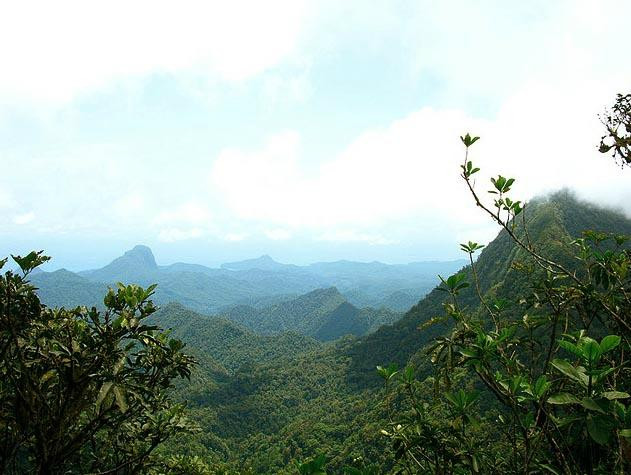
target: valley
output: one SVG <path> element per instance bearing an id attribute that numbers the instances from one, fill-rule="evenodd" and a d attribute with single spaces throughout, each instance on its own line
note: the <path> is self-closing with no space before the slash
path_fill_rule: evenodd
<path id="1" fill-rule="evenodd" d="M 366 460 L 385 469 L 395 463 L 387 442 L 378 430 L 388 418 L 376 366 L 395 363 L 401 368 L 411 363 L 420 381 L 433 373 L 425 352 L 435 339 L 448 334 L 452 326 L 445 320 L 427 324 L 443 313 L 447 295 L 436 287 L 404 313 L 385 306 L 357 308 L 337 287 L 309 288 L 335 283 L 352 295 L 354 290 L 380 285 L 380 294 L 400 295 L 415 285 L 419 293 L 431 279 L 429 273 L 437 270 L 447 276 L 459 271 L 464 261 L 411 264 L 407 266 L 343 262 L 302 267 L 279 264 L 268 257 L 228 264 L 216 269 L 187 264 L 157 266 L 149 248 L 138 246 L 104 268 L 75 274 L 64 270 L 34 273 L 32 278 L 44 303 L 72 306 L 80 301 L 98 305 L 106 287 L 122 279 L 143 284 L 158 281 L 155 299 L 161 308 L 148 321 L 172 333 L 198 361 L 189 383 L 177 383 L 174 395 L 189 404 L 191 416 L 202 428 L 201 434 L 182 436 L 167 443 L 160 453 L 179 453 L 179 446 L 220 470 L 243 473 L 292 473 L 297 463 L 326 453 L 329 470 L 338 471 L 357 460 Z M 631 236 L 631 221 L 617 213 L 578 201 L 566 191 L 533 202 L 527 224 L 531 238 L 544 254 L 574 265 L 565 251 L 566 243 L 579 236 L 579 229 L 606 229 Z M 475 264 L 482 298 L 513 302 L 502 310 L 507 318 L 519 318 L 520 308 L 516 304 L 529 282 L 517 264 L 528 257 L 503 230 L 481 253 Z M 460 300 L 474 313 L 484 311 L 472 286 L 463 290 Z M 471 266 L 464 266 L 461 272 L 471 277 Z"/>

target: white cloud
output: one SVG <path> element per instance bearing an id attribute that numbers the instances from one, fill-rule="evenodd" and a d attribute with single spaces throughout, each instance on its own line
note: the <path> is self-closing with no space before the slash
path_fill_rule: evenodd
<path id="1" fill-rule="evenodd" d="M 341 230 L 339 231 L 329 231 L 316 238 L 315 240 L 337 242 L 353 242 L 366 243 L 370 245 L 388 245 L 397 244 L 396 240 L 388 239 L 380 235 L 360 233 L 350 230 Z"/>
<path id="2" fill-rule="evenodd" d="M 494 120 L 484 120 L 467 115 L 461 111 L 424 108 L 392 123 L 387 127 L 363 132 L 333 159 L 321 163 L 314 173 L 308 174 L 298 133 L 285 132 L 274 136 L 258 151 L 231 149 L 220 153 L 211 171 L 211 181 L 221 193 L 227 206 L 239 218 L 294 228 L 324 231 L 320 239 L 383 242 L 392 241 L 388 223 L 417 222 L 421 234 L 428 223 L 443 234 L 460 235 L 467 229 L 483 230 L 488 220 L 474 205 L 458 173 L 465 151 L 458 137 L 469 130 L 483 138 L 471 149 L 471 158 L 482 170 L 477 179 L 481 196 L 486 199 L 490 176 L 500 174 L 517 178 L 513 195 L 527 200 L 539 194 L 567 186 L 576 189 L 580 196 L 612 205 L 628 205 L 631 199 L 628 177 L 596 149 L 602 127 L 596 115 L 613 99 L 619 77 L 609 81 L 568 78 L 555 82 L 534 81 L 516 92 L 503 106 Z M 375 229 L 384 230 L 385 236 L 373 235 Z M 493 230 L 483 234 L 491 238 Z"/>
<path id="3" fill-rule="evenodd" d="M 293 200 L 299 200 L 304 196 L 300 188 L 304 183 L 304 179 L 298 176 L 299 171 L 297 161 L 299 138 L 296 132 L 284 132 L 270 138 L 262 150 L 251 152 L 236 149 L 227 149 L 222 151 L 213 163 L 210 178 L 210 185 L 222 194 L 230 208 L 240 216 L 249 219 L 273 219 L 282 216 L 281 221 L 291 221 L 293 216 L 298 210 Z"/>
<path id="4" fill-rule="evenodd" d="M 198 228 L 183 229 L 177 228 L 167 228 L 161 230 L 158 235 L 158 238 L 160 241 L 169 243 L 178 241 L 187 240 L 198 238 L 204 234 L 202 230 Z"/>
<path id="5" fill-rule="evenodd" d="M 229 208 L 241 218 L 274 223 L 285 226 L 314 229 L 328 229 L 350 224 L 366 227 L 376 226 L 417 213 L 439 217 L 443 213 L 453 214 L 454 193 L 462 198 L 463 194 L 450 185 L 457 179 L 461 151 L 457 137 L 465 128 L 484 123 L 467 117 L 459 111 L 438 111 L 426 108 L 392 124 L 388 128 L 366 132 L 356 139 L 338 156 L 320 166 L 316 173 L 308 175 L 300 160 L 301 151 L 297 134 L 287 132 L 274 136 L 258 151 L 226 150 L 218 155 L 211 172 L 211 183 L 219 190 Z"/>
<path id="6" fill-rule="evenodd" d="M 263 81 L 262 93 L 268 107 L 272 108 L 281 103 L 304 103 L 313 93 L 313 87 L 310 80 L 309 73 L 309 69 L 303 65 L 299 72 L 282 73 L 277 73 L 266 75 Z"/>
<path id="7" fill-rule="evenodd" d="M 182 204 L 165 208 L 162 209 L 153 220 L 152 225 L 159 229 L 158 236 L 158 240 L 164 242 L 173 242 L 194 239 L 213 233 L 213 228 L 214 224 L 211 218 L 211 213 L 205 205 L 195 201 L 189 201 Z"/>
<path id="8" fill-rule="evenodd" d="M 114 210 L 122 217 L 128 218 L 129 217 L 137 216 L 145 211 L 147 204 L 144 196 L 136 192 L 132 192 L 118 199 L 114 204 Z"/>
<path id="9" fill-rule="evenodd" d="M 266 230 L 264 233 L 267 238 L 271 240 L 280 241 L 291 239 L 292 233 L 286 229 L 282 229 L 278 228 L 279 229 L 274 229 Z"/>
<path id="10" fill-rule="evenodd" d="M 194 201 L 189 201 L 189 202 L 163 210 L 154 218 L 154 223 L 159 225 L 166 224 L 174 224 L 178 223 L 209 226 L 211 219 L 211 214 L 205 205 L 199 203 Z"/>
<path id="11" fill-rule="evenodd" d="M 231 242 L 240 242 L 246 239 L 250 235 L 246 233 L 228 233 L 223 236 L 224 240 Z"/>
<path id="12" fill-rule="evenodd" d="M 233 1 L 228 2 L 182 1 L 176 3 L 163 1 L 125 1 L 93 2 L 59 0 L 55 2 L 38 2 L 34 1 L 4 2 L 0 8 L 0 55 L 4 70 L 0 78 L 0 101 L 23 100 L 36 102 L 63 103 L 81 94 L 101 89 L 116 81 L 142 77 L 155 73 L 184 73 L 231 81 L 242 81 L 273 67 L 293 52 L 300 39 L 301 28 L 308 11 L 307 2 L 299 0 L 272 0 L 267 2 Z"/>
<path id="13" fill-rule="evenodd" d="M 16 203 L 10 192 L 8 190 L 0 188 L 0 209 L 5 208 L 10 208 L 15 207 Z"/>
<path id="14" fill-rule="evenodd" d="M 319 104 L 301 113 L 266 115 L 257 133 L 227 134 L 235 144 L 214 156 L 203 156 L 217 141 L 187 143 L 188 109 L 172 119 L 179 122 L 167 140 L 189 145 L 183 158 L 153 153 L 143 140 L 155 133 L 151 119 L 139 129 L 136 141 L 105 128 L 115 145 L 94 142 L 94 124 L 70 124 L 66 143 L 54 133 L 34 130 L 34 148 L 9 146 L 2 150 L 2 166 L 13 173 L 0 175 L 0 225 L 8 232 L 21 210 L 31 210 L 42 232 L 106 236 L 150 233 L 168 242 L 210 236 L 234 242 L 265 234 L 270 239 L 308 236 L 333 241 L 384 244 L 422 238 L 441 240 L 491 237 L 495 230 L 475 207 L 458 177 L 463 150 L 457 136 L 468 130 L 483 137 L 472 150 L 472 159 L 484 169 L 476 180 L 484 191 L 491 173 L 516 176 L 515 195 L 527 198 L 568 184 L 586 198 L 630 208 L 629 176 L 596 150 L 601 128 L 595 115 L 631 82 L 631 66 L 620 60 L 631 3 L 560 1 L 554 5 L 489 3 L 479 6 L 419 2 L 418 6 L 396 2 L 330 2 L 315 15 L 309 2 L 109 2 L 101 4 L 62 2 L 5 2 L 0 8 L 0 103 L 64 104 L 80 96 L 157 74 L 173 76 L 184 85 L 231 81 L 226 102 L 245 118 L 253 111 L 242 103 L 258 96 L 240 83 L 250 78 L 272 107 L 288 99 L 303 106 L 339 98 L 348 91 L 332 82 L 347 79 L 326 69 L 347 62 L 358 65 L 358 77 L 369 69 L 380 76 L 383 58 L 400 54 L 412 72 L 407 81 L 428 81 L 427 99 L 455 107 L 419 107 L 407 113 L 378 101 L 371 120 L 342 124 L 323 114 Z M 313 126 L 324 143 L 332 126 L 351 139 L 328 156 L 316 156 L 322 148 L 300 126 Z M 9 133 L 21 129 L 24 116 L 9 117 Z M 247 143 L 261 131 L 270 137 L 259 146 Z M 405 71 L 389 71 L 387 77 L 405 84 Z M 380 90 L 358 90 L 358 96 L 367 101 Z M 410 96 L 410 106 L 426 103 L 425 97 Z M 95 127 L 111 116 L 99 109 Z M 208 110 L 220 122 L 227 109 Z M 361 130 L 359 123 L 383 124 Z M 298 130 L 273 133 L 290 125 Z M 77 118 L 95 118 L 89 110 Z"/>
<path id="15" fill-rule="evenodd" d="M 15 224 L 20 225 L 24 225 L 29 223 L 33 221 L 36 215 L 32 212 L 28 212 L 26 213 L 14 216 L 13 221 Z"/>

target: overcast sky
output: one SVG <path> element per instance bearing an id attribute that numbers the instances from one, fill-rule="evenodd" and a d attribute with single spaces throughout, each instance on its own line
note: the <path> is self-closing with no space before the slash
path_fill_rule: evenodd
<path id="1" fill-rule="evenodd" d="M 497 231 L 473 206 L 458 176 L 463 151 L 458 136 L 468 131 L 482 136 L 471 157 L 482 169 L 477 185 L 485 190 L 491 174 L 516 176 L 515 196 L 524 199 L 568 185 L 582 197 L 631 210 L 631 175 L 595 150 L 602 131 L 597 117 L 618 93 L 631 90 L 631 68 L 627 48 L 631 1 L 358 1 L 172 2 L 153 1 L 58 2 L 2 2 L 0 19 L 0 255 L 44 249 L 55 258 L 49 268 L 77 269 L 101 266 L 136 243 L 151 245 L 160 264 L 182 261 L 212 264 L 269 253 L 279 261 L 299 263 L 342 258 L 394 262 L 460 257 L 457 244 L 467 238 L 487 242 Z"/>

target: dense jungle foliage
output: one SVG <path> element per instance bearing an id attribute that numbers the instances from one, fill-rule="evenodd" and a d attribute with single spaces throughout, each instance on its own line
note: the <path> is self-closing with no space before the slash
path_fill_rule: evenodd
<path id="1" fill-rule="evenodd" d="M 483 196 L 473 181 L 479 171 L 470 154 L 479 138 L 468 135 L 461 137 L 465 149 L 460 175 L 476 206 L 501 228 L 498 237 L 487 245 L 467 241 L 460 246 L 469 263 L 454 275 L 441 277 L 441 284 L 402 317 L 364 337 L 318 338 L 318 331 L 286 332 L 288 312 L 276 315 L 270 331 L 259 333 L 235 321 L 198 314 L 177 303 L 156 310 L 150 300 L 155 287 L 121 286 L 107 292 L 101 308 L 52 309 L 42 304 L 29 278 L 36 267 L 47 259 L 40 253 L 13 257 L 21 271 L 6 271 L 0 278 L 0 427 L 0 465 L 5 473 L 169 473 L 192 474 L 231 473 L 375 474 L 380 473 L 482 473 L 619 474 L 631 472 L 631 375 L 628 363 L 631 323 L 631 221 L 622 214 L 579 201 L 567 190 L 526 203 L 512 196 L 513 178 L 496 175 Z M 620 95 L 609 113 L 602 118 L 607 131 L 599 149 L 626 166 L 629 162 L 629 96 Z M 316 295 L 328 298 L 332 310 L 342 303 L 332 290 Z M 329 314 L 314 306 L 313 320 Z M 296 328 L 312 328 L 309 317 Z M 286 309 L 280 301 L 264 308 Z M 263 318 L 250 310 L 242 318 Z M 75 277 L 63 275 L 70 288 Z"/>

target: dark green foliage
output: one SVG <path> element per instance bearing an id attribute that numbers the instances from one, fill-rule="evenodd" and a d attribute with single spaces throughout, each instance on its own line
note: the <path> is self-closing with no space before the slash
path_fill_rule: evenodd
<path id="1" fill-rule="evenodd" d="M 425 351 L 435 338 L 449 338 L 453 323 L 444 316 L 444 305 L 450 298 L 449 292 L 434 291 L 398 322 L 361 339 L 346 338 L 328 345 L 294 333 L 261 336 L 233 322 L 197 314 L 179 305 L 168 305 L 150 317 L 155 324 L 173 329 L 173 336 L 183 339 L 201 364 L 193 371 L 191 383 L 177 384 L 175 397 L 189 401 L 191 414 L 203 431 L 169 440 L 159 453 L 163 468 L 204 466 L 219 473 L 296 473 L 297 465 L 325 453 L 327 473 L 344 473 L 345 468 L 362 459 L 379 466 L 377 473 L 384 473 L 396 466 L 396 457 L 406 455 L 405 447 L 436 450 L 439 466 L 470 473 L 476 465 L 481 472 L 510 469 L 511 458 L 496 459 L 497 452 L 509 453 L 508 438 L 497 426 L 500 417 L 508 428 L 511 420 L 462 367 L 449 374 L 451 387 L 434 399 L 438 378 L 424 380 L 433 370 Z M 569 265 L 576 262 L 568 246 L 583 225 L 602 230 L 631 231 L 631 224 L 619 214 L 581 203 L 565 192 L 529 204 L 525 216 L 531 240 L 549 256 L 554 256 Z M 508 320 L 521 317 L 519 299 L 532 291 L 528 254 L 504 231 L 482 250 L 475 264 L 479 289 L 489 306 L 500 308 Z M 461 270 L 462 277 L 447 279 L 463 307 L 476 316 L 484 313 L 470 265 Z M 392 377 L 387 398 L 381 392 L 374 366 L 385 361 L 398 361 L 403 370 Z M 553 390 L 551 384 L 561 373 L 551 365 L 557 376 L 529 381 L 533 394 Z M 607 431 L 600 417 L 590 419 L 591 432 L 597 437 Z M 329 295 L 333 310 L 346 303 L 335 291 L 322 291 L 322 296 Z M 566 389 L 558 389 L 559 398 L 551 399 L 558 412 L 577 403 L 560 404 Z M 314 299 L 311 315 L 321 322 L 323 313 L 318 313 L 318 299 Z M 479 245 L 467 242 L 462 250 L 480 252 Z M 388 425 L 388 407 L 393 407 L 393 424 Z M 271 305 L 277 309 L 291 309 L 281 302 Z M 408 433 L 406 427 L 419 427 L 420 432 Z M 481 394 L 475 401 L 466 402 L 471 394 Z M 416 363 L 415 369 L 405 368 L 409 360 Z M 519 221 L 514 231 L 523 237 Z M 262 309 L 250 308 L 252 318 Z M 612 407 L 625 400 L 612 399 Z M 598 345 L 607 333 L 597 336 Z"/>
<path id="2" fill-rule="evenodd" d="M 397 313 L 386 309 L 359 309 L 346 301 L 345 297 L 335 288 L 316 290 L 297 298 L 258 309 L 246 306 L 237 306 L 223 313 L 226 318 L 242 324 L 258 333 L 269 335 L 287 331 L 294 331 L 324 341 L 330 341 L 349 334 L 356 335 L 362 335 L 375 330 L 381 325 L 394 322 L 401 316 Z"/>
<path id="3" fill-rule="evenodd" d="M 79 473 L 113 471 L 117 473 L 135 473 L 152 464 L 151 454 L 157 446 L 174 434 L 195 429 L 184 416 L 182 405 L 171 403 L 168 393 L 175 378 L 189 377 L 193 360 L 182 353 L 182 343 L 146 324 L 145 319 L 155 310 L 150 300 L 154 287 L 121 286 L 105 295 L 105 312 L 79 307 L 73 310 L 51 309 L 43 306 L 26 278 L 29 272 L 48 258 L 34 252 L 25 257 L 14 257 L 24 274 L 7 271 L 0 278 L 0 432 L 0 464 L 2 473 Z M 7 259 L 0 261 L 1 268 Z"/>
<path id="4" fill-rule="evenodd" d="M 285 333 L 276 337 L 258 335 L 238 324 L 223 318 L 204 316 L 187 309 L 180 304 L 172 303 L 160 309 L 152 317 L 149 321 L 163 328 L 172 329 L 172 334 L 186 343 L 190 347 L 210 356 L 215 361 L 219 362 L 231 373 L 248 364 L 260 364 L 282 356 L 293 355 L 299 352 L 312 350 L 319 346 L 318 342 L 308 337 L 295 333 Z"/>
<path id="5" fill-rule="evenodd" d="M 412 290 L 401 290 L 392 293 L 385 298 L 379 303 L 378 307 L 388 308 L 400 312 L 406 312 L 421 300 L 422 296 L 414 293 Z"/>
<path id="6" fill-rule="evenodd" d="M 182 447 L 187 447 L 185 454 L 199 456 L 208 461 L 224 461 L 236 473 L 295 473 L 297 463 L 321 453 L 327 454 L 327 467 L 335 472 L 361 458 L 374 463 L 387 463 L 386 440 L 379 434 L 380 422 L 384 416 L 381 405 L 376 404 L 378 390 L 355 392 L 347 383 L 350 359 L 344 355 L 354 340 L 347 338 L 331 344 L 321 344 L 311 349 L 289 348 L 272 358 L 243 365 L 228 380 L 213 385 L 182 388 L 177 391 L 192 402 L 191 413 L 202 427 L 202 433 L 181 438 L 169 446 L 169 453 L 182 453 Z M 266 338 L 272 351 L 276 337 Z"/>
<path id="7" fill-rule="evenodd" d="M 469 180 L 474 168 L 467 156 L 472 141 L 469 136 L 462 139 L 467 149 L 462 175 L 477 205 L 504 229 L 498 238 L 483 250 L 477 262 L 472 257 L 482 247 L 472 242 L 460 246 L 470 257 L 469 269 L 442 280 L 444 317 L 433 321 L 448 322 L 449 330 L 435 339 L 425 353 L 433 363 L 433 376 L 420 383 L 411 365 L 398 372 L 394 365 L 377 371 L 386 380 L 391 428 L 386 432 L 396 451 L 399 467 L 406 472 L 456 473 L 466 472 L 539 473 L 626 473 L 631 467 L 629 448 L 631 441 L 631 374 L 625 364 L 631 336 L 631 273 L 631 252 L 621 231 L 631 232 L 629 221 L 616 214 L 580 204 L 563 192 L 555 197 L 558 208 L 539 201 L 527 219 L 525 211 L 533 209 L 507 197 L 514 180 L 502 177 L 492 180 L 491 193 L 497 196 L 492 206 L 485 206 Z M 497 248 L 508 258 L 510 266 L 491 268 L 484 259 Z M 585 223 L 598 230 L 572 236 Z M 437 414 L 445 414 L 445 419 L 436 419 Z M 471 391 L 472 385 L 484 392 Z"/>
<path id="8" fill-rule="evenodd" d="M 107 290 L 107 285 L 100 283 L 92 282 L 74 273 L 63 269 L 51 273 L 41 272 L 31 275 L 31 282 L 37 289 L 37 294 L 41 300 L 51 307 L 62 307 L 72 308 L 83 305 L 95 305 L 99 307 L 103 305 L 102 300 Z"/>
<path id="9" fill-rule="evenodd" d="M 448 299 L 445 293 L 435 289 L 398 321 L 392 325 L 385 327 L 361 340 L 352 350 L 354 373 L 360 378 L 357 382 L 362 385 L 377 383 L 373 368 L 385 362 L 394 362 L 403 367 L 411 358 L 415 358 L 417 365 L 429 371 L 426 357 L 421 353 L 414 356 L 421 349 L 435 338 L 443 335 L 448 328 L 448 321 L 444 317 L 443 303 Z M 583 229 L 611 230 L 619 234 L 631 234 L 631 221 L 624 217 L 621 213 L 579 201 L 567 191 L 562 191 L 530 203 L 524 215 L 530 238 L 548 256 L 561 261 L 569 266 L 577 265 L 571 251 L 571 240 L 580 237 Z M 504 230 L 480 252 L 475 264 L 480 290 L 487 300 L 509 305 L 504 311 L 517 311 L 518 307 L 512 304 L 531 287 L 531 278 L 517 267 L 532 265 L 527 252 L 520 248 Z M 480 304 L 475 285 L 460 290 L 459 299 L 462 306 L 477 310 Z M 471 265 L 461 269 L 468 281 L 472 283 Z M 516 224 L 516 234 L 523 235 L 521 217 Z"/>
<path id="10" fill-rule="evenodd" d="M 338 473 L 353 474 L 400 473 L 545 473 L 562 474 L 628 473 L 631 469 L 631 375 L 627 362 L 630 349 L 631 282 L 630 221 L 619 213 L 580 202 L 567 190 L 527 203 L 510 197 L 515 179 L 499 175 L 491 180 L 489 205 L 476 192 L 472 179 L 480 171 L 469 158 L 469 149 L 480 137 L 461 136 L 466 152 L 461 174 L 477 206 L 503 229 L 488 246 L 473 242 L 460 244 L 468 259 L 439 279 L 441 283 L 401 319 L 362 338 L 339 336 L 371 332 L 393 314 L 354 306 L 357 301 L 405 300 L 418 291 L 418 268 L 371 263 L 323 263 L 304 268 L 276 263 L 267 256 L 214 269 L 182 264 L 159 268 L 146 248 L 136 248 L 104 269 L 85 276 L 108 280 L 120 275 L 140 280 L 156 277 L 164 286 L 163 301 L 175 299 L 199 309 L 239 300 L 243 305 L 224 310 L 233 321 L 200 315 L 176 304 L 168 305 L 147 320 L 173 329 L 172 334 L 186 341 L 201 364 L 191 374 L 192 382 L 171 387 L 172 374 L 151 399 L 159 412 L 173 410 L 179 419 L 181 408 L 167 401 L 166 388 L 175 399 L 187 400 L 202 432 L 180 432 L 147 457 L 133 458 L 151 452 L 153 438 L 142 430 L 157 430 L 169 435 L 189 427 L 183 422 L 172 427 L 123 425 L 125 433 L 108 428 L 92 437 L 93 446 L 63 459 L 71 472 L 80 464 L 115 466 L 117 458 L 149 463 L 148 473 Z M 18 339 L 15 362 L 3 363 L 3 376 L 16 373 L 30 385 L 25 390 L 45 392 L 57 385 L 66 399 L 75 370 L 91 365 L 82 360 L 68 370 L 67 353 L 77 359 L 74 340 L 88 348 L 95 347 L 96 310 L 53 311 L 43 308 L 26 284 L 20 315 L 35 315 L 46 330 L 67 329 L 47 357 L 66 369 L 49 372 L 49 361 L 29 360 L 28 372 Z M 146 371 L 134 372 L 134 363 L 147 344 L 143 339 L 125 349 L 130 356 L 120 367 L 120 345 L 110 344 L 118 353 L 103 364 L 104 372 L 89 372 L 95 381 L 70 431 L 105 411 L 112 419 L 130 417 L 137 400 L 129 385 L 146 383 Z M 42 441 L 54 442 L 59 425 L 42 410 L 31 410 L 36 430 L 17 423 L 23 406 L 35 407 L 44 398 L 24 399 L 19 409 L 5 391 L 16 384 L 6 376 L 2 382 L 2 424 L 9 429 L 3 451 L 10 454 L 18 433 L 30 444 L 13 451 L 14 471 L 42 467 L 36 463 Z M 121 286 L 117 294 L 107 296 L 106 305 L 119 322 L 112 331 L 145 327 L 124 310 L 130 306 L 148 314 L 154 309 L 144 302 L 152 290 Z M 621 96 L 605 122 L 608 132 L 600 148 L 628 164 L 628 96 Z M 346 282 L 338 289 L 322 289 L 299 297 L 278 298 L 315 283 L 335 281 Z M 58 295 L 76 283 L 91 298 L 84 281 L 62 272 Z M 26 337 L 35 352 L 48 348 L 40 333 Z M 180 345 L 162 334 L 156 340 L 179 356 Z M 40 261 L 36 254 L 15 260 L 27 270 Z M 261 292 L 267 278 L 276 293 Z M 188 375 L 190 365 L 182 363 L 178 374 Z M 116 436 L 113 453 L 104 448 Z M 18 323 L 3 329 L 5 338 Z M 20 278 L 8 273 L 4 283 Z"/>
<path id="11" fill-rule="evenodd" d="M 361 339 L 345 338 L 332 345 L 319 345 L 303 352 L 299 347 L 289 347 L 269 359 L 244 364 L 228 379 L 205 388 L 198 387 L 188 398 L 195 402 L 193 413 L 204 429 L 203 434 L 188 438 L 171 448 L 190 447 L 190 452 L 214 462 L 221 460 L 238 473 L 296 473 L 296 463 L 305 463 L 324 453 L 327 473 L 340 473 L 355 460 L 362 459 L 379 465 L 378 473 L 387 473 L 396 466 L 405 470 L 405 465 L 395 465 L 397 456 L 409 455 L 405 448 L 422 451 L 435 450 L 439 458 L 427 467 L 450 467 L 451 471 L 492 473 L 496 471 L 511 472 L 511 457 L 498 458 L 498 454 L 508 454 L 512 448 L 502 426 L 510 427 L 510 420 L 484 388 L 462 368 L 455 367 L 449 377 L 451 388 L 444 391 L 442 379 L 425 377 L 432 374 L 432 365 L 424 350 L 430 348 L 434 338 L 449 338 L 453 323 L 444 314 L 444 305 L 451 298 L 449 293 L 434 290 L 400 321 Z M 525 216 L 531 240 L 548 255 L 557 257 L 566 263 L 575 263 L 570 246 L 580 225 L 601 229 L 631 230 L 631 223 L 619 214 L 584 204 L 564 192 L 529 204 Z M 533 284 L 528 272 L 528 254 L 503 230 L 495 240 L 483 249 L 475 264 L 480 291 L 491 308 L 501 310 L 509 321 L 523 317 L 518 299 L 529 296 Z M 479 299 L 470 264 L 462 270 L 463 277 L 448 279 L 465 309 L 478 316 L 486 312 Z M 379 387 L 379 376 L 373 368 L 384 361 L 399 361 L 400 373 L 395 367 L 383 369 L 393 375 L 385 398 Z M 550 391 L 558 376 L 529 380 L 532 394 Z M 480 252 L 480 245 L 465 243 L 466 250 Z M 509 332 L 497 336 L 508 341 L 516 337 Z M 550 339 L 545 331 L 539 329 L 538 338 Z M 595 434 L 599 423 L 596 419 L 590 423 Z M 392 424 L 388 424 L 388 407 L 392 408 Z M 208 335 L 197 340 L 196 345 L 212 338 Z M 417 363 L 414 370 L 406 366 L 410 360 Z M 440 397 L 434 398 L 436 388 L 441 388 Z M 212 346 L 221 348 L 220 338 Z M 215 354 L 219 360 L 231 356 Z M 523 235 L 519 224 L 514 232 Z M 463 355 L 452 353 L 455 361 Z"/>

